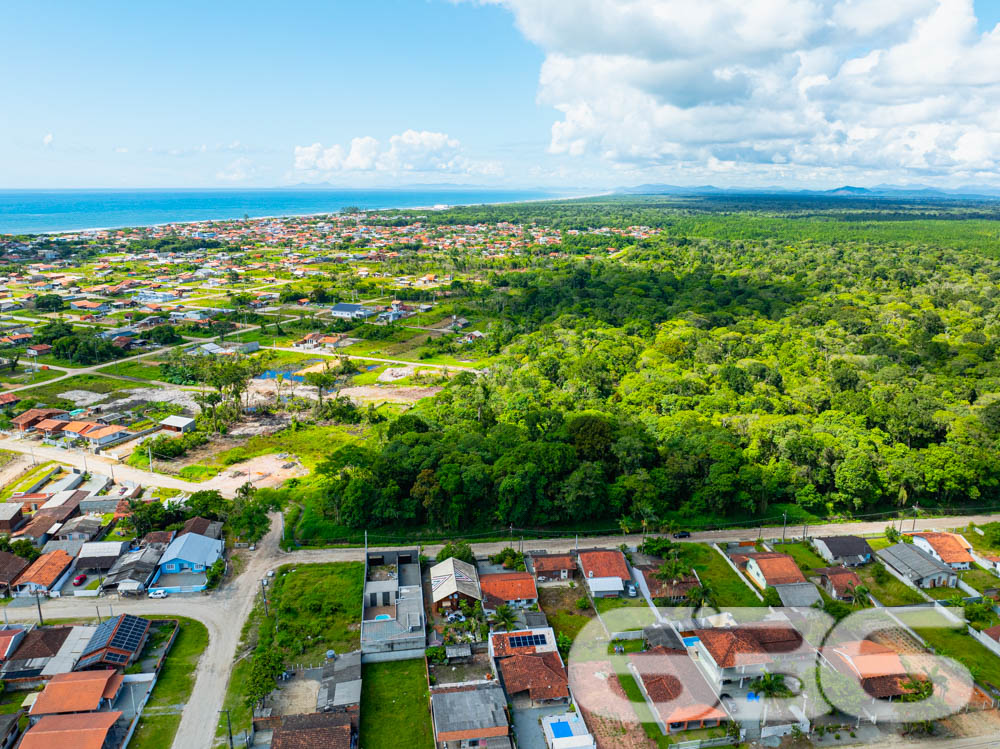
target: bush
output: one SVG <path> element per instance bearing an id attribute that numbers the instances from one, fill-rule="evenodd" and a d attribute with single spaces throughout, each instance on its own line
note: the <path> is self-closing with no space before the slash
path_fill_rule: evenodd
<path id="1" fill-rule="evenodd" d="M 589 599 L 585 596 L 578 598 L 576 604 L 576 608 L 580 610 L 586 610 L 590 607 L 590 603 Z"/>
<path id="2" fill-rule="evenodd" d="M 442 665 L 447 662 L 446 651 L 444 647 L 440 646 L 434 646 L 432 647 L 428 647 L 425 651 L 426 658 L 432 663 L 436 665 Z"/>

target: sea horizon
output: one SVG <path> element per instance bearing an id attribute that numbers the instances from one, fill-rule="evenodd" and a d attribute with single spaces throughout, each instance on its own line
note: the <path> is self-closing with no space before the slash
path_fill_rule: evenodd
<path id="1" fill-rule="evenodd" d="M 373 189 L 326 187 L 213 188 L 68 188 L 0 189 L 0 234 L 35 234 L 89 231 L 183 223 L 259 218 L 296 217 L 336 213 L 349 205 L 368 210 L 434 208 L 438 207 L 506 203 L 584 196 L 568 191 L 530 189 L 462 188 L 458 186 L 437 187 L 429 186 Z"/>

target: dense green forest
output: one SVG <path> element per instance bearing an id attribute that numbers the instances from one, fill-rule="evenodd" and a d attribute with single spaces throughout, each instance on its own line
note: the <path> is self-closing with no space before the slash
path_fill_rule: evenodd
<path id="1" fill-rule="evenodd" d="M 484 375 L 460 374 L 439 394 L 388 425 L 380 438 L 336 451 L 320 468 L 324 480 L 306 507 L 333 527 L 425 525 L 446 529 L 632 522 L 658 525 L 773 514 L 777 506 L 810 515 L 854 515 L 899 507 L 985 504 L 1000 501 L 1000 258 L 1000 212 L 995 204 L 882 204 L 853 201 L 822 207 L 792 201 L 785 211 L 752 203 L 715 209 L 637 198 L 460 209 L 439 214 L 439 220 L 467 221 L 481 209 L 495 220 L 529 220 L 555 224 L 626 225 L 635 219 L 667 230 L 649 239 L 631 241 L 615 259 L 566 258 L 519 273 L 495 273 L 478 301 L 499 354 Z"/>

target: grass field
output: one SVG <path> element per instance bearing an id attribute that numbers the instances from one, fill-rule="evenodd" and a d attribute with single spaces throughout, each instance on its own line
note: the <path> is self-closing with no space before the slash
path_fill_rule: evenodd
<path id="1" fill-rule="evenodd" d="M 721 607 L 763 606 L 763 603 L 731 567 L 718 551 L 705 544 L 685 543 L 680 545 L 680 558 L 694 569 L 703 583 L 707 583 L 714 591 L 717 605 Z"/>
<path id="2" fill-rule="evenodd" d="M 0 373 L 0 383 L 23 385 L 44 382 L 53 379 L 62 375 L 63 371 L 52 369 L 41 369 L 33 370 L 19 364 L 14 371 L 5 370 Z"/>
<path id="3" fill-rule="evenodd" d="M 977 565 L 973 564 L 972 569 L 963 572 L 959 572 L 960 579 L 981 593 L 986 593 L 986 591 L 993 589 L 1000 588 L 1000 578 L 994 575 L 990 572 Z"/>
<path id="4" fill-rule="evenodd" d="M 582 629 L 595 617 L 595 613 L 584 590 L 578 586 L 574 588 L 560 586 L 558 587 L 539 587 L 539 601 L 540 607 L 547 617 L 557 636 L 561 633 L 565 634 L 574 641 Z M 580 610 L 576 604 L 582 597 L 587 603 L 586 609 Z"/>
<path id="5" fill-rule="evenodd" d="M 158 364 L 149 364 L 145 359 L 139 359 L 116 364 L 112 364 L 101 368 L 97 371 L 101 373 L 119 375 L 148 381 L 153 380 L 162 380 L 162 374 Z"/>
<path id="6" fill-rule="evenodd" d="M 874 565 L 870 564 L 855 570 L 862 582 L 879 602 L 887 606 L 903 606 L 921 603 L 925 600 L 918 593 L 890 575 L 884 583 L 876 582 L 873 571 Z"/>
<path id="7" fill-rule="evenodd" d="M 360 631 L 356 626 L 361 619 L 364 566 L 361 562 L 336 562 L 320 564 L 303 564 L 280 567 L 269 592 L 272 611 L 277 617 L 278 627 L 274 642 L 288 659 L 306 663 L 321 662 L 327 650 L 332 648 L 339 653 L 355 650 L 360 646 Z"/>
<path id="8" fill-rule="evenodd" d="M 158 708 L 152 714 L 142 718 L 129 745 L 134 749 L 155 749 L 170 746 L 180 722 L 182 712 L 166 713 L 166 709 L 187 703 L 193 688 L 195 669 L 200 658 L 208 643 L 208 633 L 204 625 L 194 620 L 178 617 L 180 630 L 175 641 L 168 654 L 146 708 Z"/>
<path id="9" fill-rule="evenodd" d="M 0 492 L 0 501 L 5 501 L 11 497 L 14 492 L 25 491 L 42 478 L 45 474 L 49 472 L 58 465 L 53 461 L 46 461 L 29 470 L 14 482 L 4 487 Z"/>
<path id="10" fill-rule="evenodd" d="M 816 553 L 807 545 L 803 543 L 788 543 L 784 544 L 777 544 L 773 547 L 776 552 L 788 554 L 793 557 L 796 563 L 801 569 L 810 570 L 829 566 L 829 564 Z"/>
<path id="11" fill-rule="evenodd" d="M 660 749 L 664 749 L 673 743 L 672 739 L 662 733 L 654 718 L 651 710 L 645 700 L 633 676 L 622 667 L 617 670 L 617 678 L 632 706 L 641 725 L 648 738 L 652 740 Z"/>
<path id="12" fill-rule="evenodd" d="M 1000 659 L 985 647 L 965 632 L 943 626 L 941 627 L 914 627 L 915 631 L 934 648 L 937 654 L 952 658 L 967 667 L 976 680 L 984 680 L 996 685 L 1000 685 Z M 944 617 L 940 617 L 944 623 Z"/>
<path id="13" fill-rule="evenodd" d="M 874 552 L 892 545 L 894 544 L 887 538 L 883 536 L 865 539 Z"/>
<path id="14" fill-rule="evenodd" d="M 111 395 L 118 392 L 135 388 L 137 384 L 126 381 L 113 379 L 94 374 L 81 374 L 53 383 L 40 386 L 27 391 L 34 400 L 45 402 L 50 407 L 70 410 L 77 407 L 74 402 L 59 397 L 59 394 L 75 390 L 83 390 L 101 394 Z"/>
<path id="15" fill-rule="evenodd" d="M 424 663 L 421 659 L 363 665 L 359 749 L 433 749 L 434 744 Z"/>

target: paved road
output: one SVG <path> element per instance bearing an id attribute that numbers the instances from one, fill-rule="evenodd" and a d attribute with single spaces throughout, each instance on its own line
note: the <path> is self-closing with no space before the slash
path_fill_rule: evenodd
<path id="1" fill-rule="evenodd" d="M 90 617 L 95 613 L 95 605 L 100 606 L 102 615 L 107 615 L 109 606 L 117 613 L 180 615 L 203 621 L 209 632 L 209 643 L 196 669 L 193 692 L 184 710 L 173 749 L 208 749 L 214 744 L 214 734 L 244 622 L 253 606 L 260 580 L 269 569 L 281 564 L 364 560 L 363 548 L 316 549 L 284 553 L 278 547 L 281 525 L 277 515 L 272 515 L 272 528 L 248 559 L 247 567 L 238 578 L 210 595 L 174 596 L 166 600 L 68 599 L 53 599 L 43 604 L 43 615 L 48 618 Z M 554 540 L 524 540 L 524 549 L 542 548 L 555 552 L 569 551 L 576 547 L 617 545 L 622 542 L 621 534 L 613 536 L 592 536 Z M 982 523 L 1000 519 L 1000 514 L 916 520 L 917 529 L 953 527 L 973 522 Z M 757 528 L 695 533 L 690 541 L 750 540 L 757 537 Z M 855 524 L 835 524 L 809 527 L 810 534 L 882 531 L 886 522 Z M 14 621 L 29 621 L 36 617 L 35 607 L 7 607 L 8 617 Z M 494 554 L 510 542 L 473 543 L 476 554 Z M 424 546 L 424 553 L 433 557 L 441 548 L 440 544 Z M 955 746 L 977 747 L 995 744 L 969 741 Z M 631 545 L 642 541 L 640 534 L 626 536 Z M 765 537 L 774 536 L 773 528 Z M 907 521 L 906 530 L 910 530 L 911 522 Z"/>

